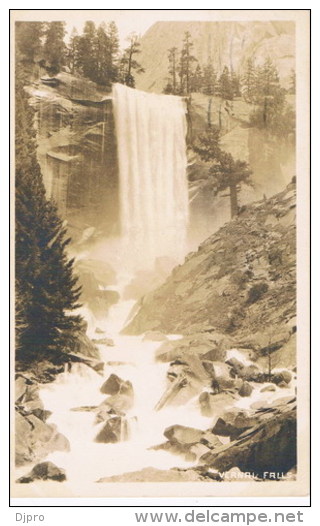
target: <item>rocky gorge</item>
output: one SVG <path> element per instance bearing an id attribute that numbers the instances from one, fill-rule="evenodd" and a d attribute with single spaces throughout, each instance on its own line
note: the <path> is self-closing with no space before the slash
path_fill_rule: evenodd
<path id="1" fill-rule="evenodd" d="M 213 482 L 246 480 L 245 475 L 257 481 L 272 480 L 278 472 L 280 480 L 294 479 L 296 462 L 295 231 L 295 181 L 279 194 L 244 207 L 237 218 L 226 224 L 199 246 L 198 251 L 188 255 L 183 264 L 177 266 L 161 286 L 143 296 L 137 303 L 123 294 L 127 286 L 120 286 L 119 278 L 109 266 L 79 260 L 79 271 L 86 289 L 85 306 L 95 305 L 94 321 L 83 327 L 82 344 L 68 355 L 69 364 L 43 364 L 33 371 L 16 371 L 16 442 L 17 482 L 22 486 L 42 483 L 65 484 L 76 494 L 81 493 L 79 478 L 85 479 L 95 486 L 103 487 L 106 482 L 173 481 Z M 101 302 L 101 284 L 107 291 L 113 291 L 113 301 Z M 86 448 L 87 459 L 82 458 Z"/>

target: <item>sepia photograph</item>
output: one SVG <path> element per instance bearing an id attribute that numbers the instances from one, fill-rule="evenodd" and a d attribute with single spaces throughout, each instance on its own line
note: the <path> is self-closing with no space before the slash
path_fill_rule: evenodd
<path id="1" fill-rule="evenodd" d="M 309 233 L 309 10 L 11 10 L 11 77 L 12 172 L 14 332 L 11 349 L 11 493 L 13 498 L 65 498 L 114 497 L 308 496 L 309 492 Z"/>

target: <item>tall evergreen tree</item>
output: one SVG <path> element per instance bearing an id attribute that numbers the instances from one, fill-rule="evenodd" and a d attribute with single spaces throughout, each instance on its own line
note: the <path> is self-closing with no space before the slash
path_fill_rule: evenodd
<path id="1" fill-rule="evenodd" d="M 202 72 L 200 64 L 197 64 L 197 65 L 193 73 L 191 74 L 190 85 L 191 92 L 199 93 L 201 90 L 203 83 L 203 79 Z"/>
<path id="2" fill-rule="evenodd" d="M 71 33 L 66 55 L 66 61 L 71 73 L 73 74 L 76 72 L 78 64 L 78 54 L 79 42 L 80 36 L 79 38 L 78 32 L 74 26 Z"/>
<path id="3" fill-rule="evenodd" d="M 66 56 L 67 50 L 66 45 L 64 41 L 65 33 L 65 23 L 63 22 L 55 21 L 48 23 L 46 32 L 43 52 L 44 54 L 44 58 L 47 64 L 48 70 L 51 74 L 56 74 L 60 71 L 62 66 L 66 63 Z"/>
<path id="4" fill-rule="evenodd" d="M 114 21 L 111 21 L 107 27 L 107 34 L 109 41 L 109 60 L 107 68 L 109 80 L 110 84 L 118 80 L 118 70 L 119 48 L 119 36 L 117 27 Z"/>
<path id="5" fill-rule="evenodd" d="M 202 90 L 204 94 L 209 95 L 215 95 L 216 81 L 216 73 L 212 64 L 212 62 L 209 62 L 203 69 L 203 85 Z"/>
<path id="6" fill-rule="evenodd" d="M 16 33 L 15 37 L 17 50 L 20 56 L 20 62 L 22 61 L 28 63 L 34 63 L 42 58 L 42 39 L 44 32 L 44 23 L 40 22 L 20 22 L 15 22 L 15 27 Z"/>
<path id="7" fill-rule="evenodd" d="M 98 68 L 97 62 L 96 43 L 96 28 L 94 22 L 90 21 L 87 21 L 84 26 L 83 34 L 80 36 L 78 44 L 78 58 L 77 65 L 79 72 L 89 79 L 94 81 L 96 77 L 96 73 Z"/>
<path id="8" fill-rule="evenodd" d="M 219 78 L 218 85 L 218 92 L 221 98 L 225 99 L 226 100 L 233 100 L 233 89 L 231 77 L 229 69 L 227 66 L 225 66 Z"/>
<path id="9" fill-rule="evenodd" d="M 194 65 L 197 61 L 196 57 L 192 54 L 193 44 L 190 32 L 186 31 L 184 35 L 183 45 L 180 56 L 179 66 L 180 88 L 180 94 L 189 94 L 191 89 L 191 79 L 194 69 Z"/>
<path id="10" fill-rule="evenodd" d="M 173 47 L 168 50 L 168 56 L 169 66 L 168 70 L 169 76 L 167 84 L 164 90 L 164 93 L 168 93 L 177 94 L 178 91 L 177 86 L 177 51 L 178 51 L 176 47 Z"/>
<path id="11" fill-rule="evenodd" d="M 135 59 L 135 55 L 139 54 L 141 52 L 140 47 L 138 36 L 135 32 L 128 36 L 129 45 L 124 51 L 120 61 L 120 70 L 121 74 L 120 81 L 124 84 L 131 87 L 135 87 L 135 82 L 134 73 L 142 73 L 145 71 L 139 62 Z"/>
<path id="12" fill-rule="evenodd" d="M 257 70 L 254 95 L 254 101 L 257 106 L 251 115 L 251 124 L 259 128 L 264 128 L 270 131 L 275 130 L 277 127 L 279 119 L 283 113 L 285 106 L 285 91 L 281 86 L 279 76 L 277 69 L 272 62 L 270 58 L 267 58 L 262 66 L 260 66 Z"/>
<path id="13" fill-rule="evenodd" d="M 54 352 L 60 349 L 67 350 L 69 342 L 74 339 L 75 331 L 80 329 L 81 317 L 69 314 L 77 305 L 81 290 L 77 285 L 77 280 L 73 275 L 73 260 L 68 260 L 65 250 L 70 239 L 66 238 L 66 232 L 53 204 L 46 199 L 40 168 L 37 162 L 33 111 L 28 103 L 28 98 L 24 90 L 24 81 L 21 70 L 16 81 L 16 131 L 15 135 L 16 151 L 16 239 L 16 325 L 17 345 L 16 356 L 18 360 L 28 362 L 54 356 Z"/>
<path id="14" fill-rule="evenodd" d="M 242 93 L 244 98 L 246 102 L 252 103 L 254 99 L 256 90 L 256 69 L 255 64 L 253 58 L 249 58 L 246 63 L 246 66 L 244 74 L 242 78 Z"/>
<path id="15" fill-rule="evenodd" d="M 229 188 L 231 217 L 238 215 L 238 194 L 242 184 L 251 184 L 251 176 L 252 172 L 249 166 L 245 161 L 235 160 L 231 154 L 221 150 L 220 143 L 220 133 L 218 128 L 211 126 L 206 133 L 199 136 L 198 141 L 194 146 L 194 151 L 200 156 L 201 160 L 211 164 L 209 171 L 209 180 L 206 184 L 212 190 L 215 195 Z"/>

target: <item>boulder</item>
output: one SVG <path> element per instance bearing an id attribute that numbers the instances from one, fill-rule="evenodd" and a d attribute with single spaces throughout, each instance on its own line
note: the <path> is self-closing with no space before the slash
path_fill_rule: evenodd
<path id="1" fill-rule="evenodd" d="M 222 472 L 228 471 L 232 468 L 237 467 L 243 472 L 247 472 L 254 473 L 261 478 L 265 477 L 263 473 L 280 472 L 286 473 L 296 465 L 296 407 L 291 405 L 281 412 L 276 414 L 267 420 L 250 429 L 238 438 L 226 445 L 202 456 L 200 460 L 204 464 Z"/>
<path id="2" fill-rule="evenodd" d="M 118 414 L 123 415 L 133 407 L 133 400 L 132 396 L 128 396 L 123 394 L 115 394 L 117 395 L 112 395 L 108 397 L 98 406 L 97 411 L 97 417 L 102 415 L 105 411 L 109 411 L 111 410 Z"/>
<path id="3" fill-rule="evenodd" d="M 22 376 L 18 376 L 15 380 L 15 401 L 21 401 L 24 396 L 27 389 L 27 380 L 26 378 Z"/>
<path id="4" fill-rule="evenodd" d="M 100 393 L 112 395 L 121 394 L 128 396 L 133 397 L 133 389 L 132 385 L 130 381 L 125 381 L 123 380 L 115 374 L 111 374 L 108 378 L 103 384 L 100 389 Z"/>
<path id="5" fill-rule="evenodd" d="M 207 417 L 216 415 L 224 409 L 234 403 L 236 396 L 235 394 L 228 392 L 223 392 L 216 394 L 205 391 L 199 395 L 199 401 L 200 409 L 202 415 Z"/>
<path id="6" fill-rule="evenodd" d="M 168 439 L 170 443 L 175 444 L 186 445 L 190 445 L 199 442 L 203 434 L 202 430 L 197 429 L 180 425 L 174 425 L 165 429 L 164 436 Z"/>
<path id="7" fill-rule="evenodd" d="M 205 431 L 207 432 L 204 432 L 200 440 L 200 443 L 205 445 L 210 449 L 214 449 L 219 447 L 223 444 L 222 443 L 218 436 L 214 434 L 210 431 Z"/>
<path id="8" fill-rule="evenodd" d="M 127 440 L 129 436 L 129 432 L 127 420 L 120 416 L 116 416 L 109 418 L 95 438 L 95 442 L 102 443 L 116 443 L 122 441 Z"/>
<path id="9" fill-rule="evenodd" d="M 249 397 L 251 394 L 253 390 L 253 387 L 246 381 L 244 381 L 241 386 L 238 392 L 241 397 Z"/>
<path id="10" fill-rule="evenodd" d="M 236 408 L 232 409 L 224 412 L 222 416 L 218 418 L 213 428 L 212 429 L 212 433 L 216 435 L 228 437 L 232 439 L 242 434 L 244 431 L 257 424 L 257 418 L 249 415 L 246 411 L 240 410 Z"/>
<path id="11" fill-rule="evenodd" d="M 22 465 L 26 463 L 43 459 L 50 453 L 57 450 L 64 451 L 70 451 L 70 446 L 69 441 L 65 436 L 58 432 L 56 426 L 48 423 L 37 417 L 34 413 L 26 416 L 16 411 L 15 426 L 15 443 L 16 465 Z"/>
<path id="12" fill-rule="evenodd" d="M 16 482 L 19 483 L 30 483 L 36 480 L 51 480 L 61 482 L 66 480 L 66 474 L 64 469 L 58 467 L 51 462 L 43 462 L 38 464 L 26 475 L 19 478 Z"/>

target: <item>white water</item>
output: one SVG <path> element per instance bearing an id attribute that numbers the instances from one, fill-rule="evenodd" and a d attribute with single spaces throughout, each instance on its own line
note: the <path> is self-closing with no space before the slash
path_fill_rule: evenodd
<path id="1" fill-rule="evenodd" d="M 118 152 L 120 189 L 121 230 L 127 252 L 131 260 L 143 265 L 150 264 L 159 256 L 168 256 L 178 260 L 185 255 L 186 234 L 188 221 L 188 186 L 186 172 L 187 163 L 186 152 L 186 109 L 184 103 L 180 97 L 147 93 L 116 83 L 113 87 L 113 96 Z"/>
<path id="2" fill-rule="evenodd" d="M 162 396 L 167 386 L 166 375 L 168 365 L 154 361 L 155 349 L 162 343 L 144 340 L 143 336 L 123 336 L 118 334 L 125 321 L 132 306 L 132 301 L 121 301 L 110 310 L 103 324 L 99 319 L 99 327 L 105 331 L 106 335 L 114 340 L 114 347 L 99 345 L 101 357 L 105 364 L 103 377 L 82 364 L 74 364 L 71 371 L 59 375 L 55 382 L 41 386 L 40 395 L 46 409 L 50 410 L 52 414 L 48 421 L 57 425 L 59 431 L 67 437 L 71 446 L 70 452 L 53 452 L 46 459 L 66 470 L 67 481 L 63 483 L 38 481 L 30 485 L 38 496 L 52 496 L 58 491 L 70 496 L 106 496 L 105 484 L 95 484 L 101 478 L 140 470 L 147 467 L 152 467 L 164 470 L 174 467 L 187 467 L 195 464 L 186 461 L 181 457 L 165 451 L 155 451 L 150 448 L 166 441 L 163 432 L 170 425 L 179 424 L 205 430 L 211 428 L 216 418 L 202 416 L 198 402 L 198 395 L 183 406 L 166 407 L 159 411 L 155 411 L 155 406 Z M 112 373 L 132 383 L 134 392 L 134 406 L 126 415 L 130 428 L 129 440 L 113 444 L 96 443 L 94 440 L 104 423 L 94 424 L 95 412 L 72 411 L 73 408 L 84 406 L 98 406 L 107 396 L 100 393 L 101 385 Z M 286 389 L 276 388 L 275 392 L 260 393 L 263 384 L 256 384 L 250 397 L 240 399 L 231 406 L 248 410 L 252 403 L 261 400 L 271 402 L 277 398 L 293 394 L 293 387 Z M 243 360 L 242 352 L 232 349 L 229 354 Z M 30 471 L 30 466 L 25 466 L 16 476 L 20 476 Z M 91 330 L 94 334 L 94 318 L 91 318 Z M 168 337 L 177 338 L 176 334 Z"/>

